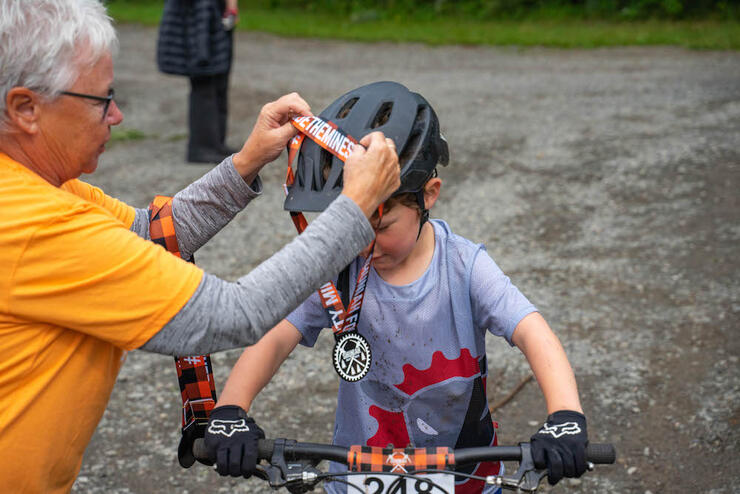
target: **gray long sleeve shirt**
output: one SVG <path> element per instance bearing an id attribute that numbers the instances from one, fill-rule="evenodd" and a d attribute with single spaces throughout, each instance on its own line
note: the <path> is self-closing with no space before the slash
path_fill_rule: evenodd
<path id="1" fill-rule="evenodd" d="M 374 237 L 373 229 L 359 207 L 348 197 L 340 195 L 302 234 L 246 275 L 234 282 L 229 282 L 206 273 L 194 294 L 179 312 L 140 349 L 153 352 L 176 355 L 201 354 L 248 345 L 255 342 L 323 283 L 335 276 L 342 268 L 351 262 Z M 262 186 L 259 177 L 249 187 L 234 168 L 231 157 L 173 197 L 173 216 L 179 249 L 183 258 L 188 259 L 253 199 L 261 193 Z M 150 239 L 147 209 L 138 209 L 131 230 L 142 237 Z"/>

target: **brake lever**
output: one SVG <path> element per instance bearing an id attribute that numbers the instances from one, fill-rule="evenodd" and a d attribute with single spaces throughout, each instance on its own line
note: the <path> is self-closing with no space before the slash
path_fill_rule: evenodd
<path id="1" fill-rule="evenodd" d="M 311 465 L 300 461 L 291 463 L 286 462 L 285 457 L 285 448 L 288 443 L 293 444 L 297 441 L 282 438 L 274 440 L 273 454 L 270 460 L 270 464 L 264 466 L 260 465 L 257 469 L 262 471 L 270 486 L 275 489 L 282 487 L 286 487 L 290 492 L 304 492 L 308 490 L 312 490 L 318 480 L 318 476 L 321 472 Z"/>
<path id="2" fill-rule="evenodd" d="M 270 481 L 270 477 L 267 470 L 268 470 L 269 466 L 270 465 L 266 466 L 258 464 L 257 464 L 255 468 L 255 470 L 253 474 L 255 477 L 269 482 Z"/>
<path id="3" fill-rule="evenodd" d="M 263 471 L 269 484 L 272 488 L 277 489 L 285 485 L 287 481 L 287 472 L 288 468 L 285 462 L 284 455 L 285 439 L 276 439 L 274 442 L 274 447 L 272 456 L 270 460 L 270 464 L 265 466 L 259 465 L 256 469 Z"/>
<path id="4" fill-rule="evenodd" d="M 514 488 L 519 492 L 536 492 L 542 479 L 548 474 L 546 469 L 540 470 L 536 469 L 533 460 L 529 443 L 520 443 L 522 457 L 517 472 L 512 476 L 502 476 L 500 485 L 503 487 Z"/>

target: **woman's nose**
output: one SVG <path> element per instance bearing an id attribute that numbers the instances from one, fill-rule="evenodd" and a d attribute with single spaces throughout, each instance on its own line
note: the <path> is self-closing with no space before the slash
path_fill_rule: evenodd
<path id="1" fill-rule="evenodd" d="M 111 105 L 106 116 L 109 124 L 112 125 L 116 125 L 120 124 L 123 120 L 123 115 L 114 98 L 111 102 Z"/>

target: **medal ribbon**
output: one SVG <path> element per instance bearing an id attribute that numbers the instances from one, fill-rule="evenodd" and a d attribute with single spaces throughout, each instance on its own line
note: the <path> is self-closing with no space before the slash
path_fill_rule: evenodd
<path id="1" fill-rule="evenodd" d="M 343 133 L 335 124 L 314 116 L 302 116 L 291 119 L 291 124 L 298 129 L 299 133 L 289 142 L 289 160 L 284 192 L 288 193 L 288 189 L 294 182 L 294 175 L 291 165 L 306 136 L 344 162 L 354 147 L 360 144 L 353 138 Z M 332 323 L 332 329 L 336 340 L 343 334 L 357 330 L 358 323 L 374 249 L 375 239 L 370 245 L 370 252 L 358 274 L 355 287 L 349 304 L 349 308 L 345 308 L 335 284 L 331 280 L 320 287 L 318 291 L 322 305 L 325 309 Z M 308 224 L 302 212 L 291 212 L 291 218 L 299 234 L 303 232 Z M 379 217 L 382 217 L 382 204 L 379 208 Z"/>
<path id="2" fill-rule="evenodd" d="M 197 438 L 203 437 L 211 411 L 215 406 L 217 398 L 210 354 L 204 355 L 180 356 L 174 357 L 182 401 L 181 427 L 182 435 L 178 451 L 178 459 L 181 465 L 187 469 L 196 461 L 192 455 L 192 443 Z M 177 257 L 181 257 L 175 233 L 172 212 L 172 198 L 165 196 L 156 196 L 149 207 L 150 237 L 153 242 L 160 245 Z M 192 258 L 188 262 L 195 262 Z"/>

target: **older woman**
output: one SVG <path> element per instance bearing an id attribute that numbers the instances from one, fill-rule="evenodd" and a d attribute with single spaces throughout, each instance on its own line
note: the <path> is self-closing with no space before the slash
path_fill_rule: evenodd
<path id="1" fill-rule="evenodd" d="M 376 134 L 346 161 L 344 193 L 295 240 L 236 283 L 225 282 L 172 255 L 150 241 L 147 211 L 130 207 L 78 179 L 84 173 L 93 173 L 113 127 L 124 118 L 114 99 L 112 51 L 116 44 L 115 33 L 101 3 L 95 0 L 0 0 L 0 303 L 0 451 L 0 484 L 5 492 L 66 492 L 71 488 L 87 444 L 103 412 L 126 350 L 138 348 L 165 354 L 203 353 L 251 344 L 322 283 L 337 273 L 374 237 L 368 216 L 399 184 L 398 160 L 382 135 Z M 310 115 L 309 106 L 295 93 L 264 106 L 252 132 L 241 150 L 175 196 L 172 205 L 177 247 L 186 260 L 261 191 L 259 170 L 278 155 L 295 132 L 288 121 L 290 115 Z"/>

